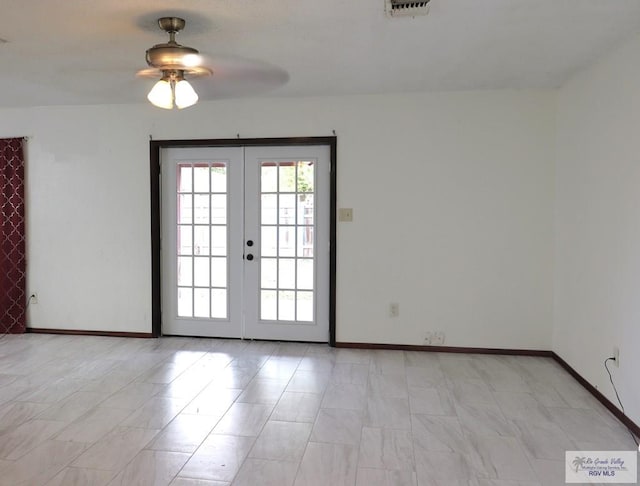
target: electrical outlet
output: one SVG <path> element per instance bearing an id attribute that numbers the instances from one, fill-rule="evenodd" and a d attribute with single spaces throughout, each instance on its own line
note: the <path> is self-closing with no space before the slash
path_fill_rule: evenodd
<path id="1" fill-rule="evenodd" d="M 444 332 L 439 331 L 434 333 L 431 340 L 431 344 L 434 345 L 443 345 L 445 340 L 445 336 Z"/>
<path id="2" fill-rule="evenodd" d="M 32 304 L 38 304 L 38 296 L 35 292 L 31 294 L 29 298 L 29 303 Z"/>
<path id="3" fill-rule="evenodd" d="M 613 350 L 612 356 L 614 359 L 614 365 L 617 367 L 621 366 L 620 365 L 620 354 L 619 347 L 615 346 L 614 345 Z"/>
<path id="4" fill-rule="evenodd" d="M 433 337 L 433 333 L 429 331 L 426 331 L 424 335 L 424 345 L 431 345 L 432 337 Z"/>
<path id="5" fill-rule="evenodd" d="M 399 304 L 397 303 L 391 303 L 389 307 L 389 317 L 395 318 L 393 317 L 399 317 Z"/>

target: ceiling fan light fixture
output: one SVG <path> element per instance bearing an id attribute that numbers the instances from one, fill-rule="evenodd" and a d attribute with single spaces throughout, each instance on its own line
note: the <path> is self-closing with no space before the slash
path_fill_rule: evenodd
<path id="1" fill-rule="evenodd" d="M 184 73 L 181 71 L 164 71 L 161 79 L 156 83 L 148 94 L 147 99 L 155 106 L 165 109 L 172 109 L 176 107 L 179 109 L 187 108 L 196 104 L 199 98 L 196 92 L 189 82 L 184 79 Z"/>
<path id="2" fill-rule="evenodd" d="M 180 109 L 186 108 L 193 105 L 197 103 L 198 99 L 198 96 L 196 92 L 189 82 L 183 79 L 175 83 L 174 92 L 175 105 Z"/>
<path id="3" fill-rule="evenodd" d="M 173 90 L 170 81 L 163 78 L 156 83 L 146 97 L 154 106 L 165 109 L 173 109 Z"/>

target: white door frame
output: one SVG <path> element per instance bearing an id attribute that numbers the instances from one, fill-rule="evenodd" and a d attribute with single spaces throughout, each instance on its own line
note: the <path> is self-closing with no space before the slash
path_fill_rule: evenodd
<path id="1" fill-rule="evenodd" d="M 336 342 L 336 266 L 337 262 L 336 233 L 336 225 L 337 169 L 336 165 L 337 143 L 337 137 L 272 138 L 244 139 L 184 140 L 150 140 L 151 223 L 152 267 L 152 334 L 156 338 L 162 335 L 162 327 L 161 242 L 161 206 L 162 202 L 161 191 L 160 155 L 162 149 L 182 147 L 242 147 L 265 146 L 310 145 L 325 145 L 329 147 L 330 159 L 330 207 L 329 236 L 330 240 L 329 261 L 329 345 L 335 346 Z"/>

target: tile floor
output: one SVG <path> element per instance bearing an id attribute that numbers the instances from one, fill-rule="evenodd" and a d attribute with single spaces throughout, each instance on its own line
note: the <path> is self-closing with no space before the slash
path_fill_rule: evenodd
<path id="1" fill-rule="evenodd" d="M 417 486 L 521 486 L 564 485 L 564 450 L 634 449 L 634 444 L 622 425 L 551 359 L 544 358 L 334 349 L 322 345 L 177 338 L 154 340 L 44 335 L 21 335 L 0 337 L 0 485 L 39 485 L 308 486 Z"/>

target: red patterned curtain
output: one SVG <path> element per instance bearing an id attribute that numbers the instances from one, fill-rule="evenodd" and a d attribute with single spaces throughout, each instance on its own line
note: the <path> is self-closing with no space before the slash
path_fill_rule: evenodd
<path id="1" fill-rule="evenodd" d="M 0 139 L 0 334 L 11 333 L 24 333 L 26 328 L 26 279 L 24 177 L 25 168 L 23 152 L 23 138 L 13 138 L 11 139 Z"/>

